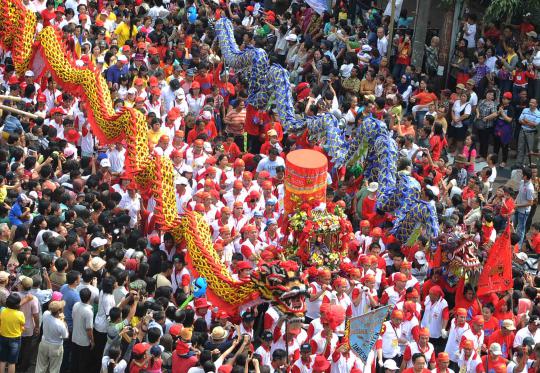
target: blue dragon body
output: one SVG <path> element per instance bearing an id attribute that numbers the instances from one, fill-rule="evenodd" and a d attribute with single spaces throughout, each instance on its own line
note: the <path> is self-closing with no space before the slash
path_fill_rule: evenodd
<path id="1" fill-rule="evenodd" d="M 377 181 L 379 185 L 376 207 L 381 210 L 394 213 L 396 217 L 392 233 L 402 242 L 406 242 L 418 228 L 423 229 L 428 237 L 436 237 L 438 233 L 438 224 L 436 212 L 432 205 L 420 199 L 420 184 L 406 172 L 397 172 L 398 147 L 384 123 L 371 117 L 364 118 L 353 130 L 351 136 L 347 136 L 344 122 L 332 113 L 324 113 L 318 116 L 298 118 L 295 114 L 288 72 L 278 64 L 270 65 L 266 52 L 260 48 L 250 47 L 240 50 L 235 42 L 232 23 L 227 18 L 221 18 L 214 26 L 224 61 L 229 66 L 243 72 L 248 77 L 248 103 L 258 109 L 265 110 L 271 98 L 284 130 L 290 133 L 307 129 L 310 137 L 321 141 L 325 150 L 337 168 L 345 165 L 358 153 L 363 144 L 367 145 L 364 176 L 368 181 Z"/>

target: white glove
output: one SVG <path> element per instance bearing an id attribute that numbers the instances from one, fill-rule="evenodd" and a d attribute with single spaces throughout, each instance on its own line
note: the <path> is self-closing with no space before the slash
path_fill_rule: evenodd
<path id="1" fill-rule="evenodd" d="M 441 335 L 443 339 L 449 338 L 448 337 L 448 331 L 446 329 L 442 329 L 441 331 Z"/>
<path id="2" fill-rule="evenodd" d="M 378 363 L 379 366 L 382 367 L 383 367 L 384 363 L 383 364 L 383 360 L 379 360 Z"/>

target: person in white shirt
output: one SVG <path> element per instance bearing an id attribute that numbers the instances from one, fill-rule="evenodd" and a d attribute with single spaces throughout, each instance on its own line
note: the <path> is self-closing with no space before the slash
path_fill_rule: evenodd
<path id="1" fill-rule="evenodd" d="M 285 162 L 283 158 L 278 156 L 280 154 L 276 148 L 270 148 L 267 158 L 263 158 L 259 163 L 256 170 L 258 172 L 265 171 L 269 172 L 271 177 L 276 177 L 276 167 L 281 166 L 285 166 Z"/>
<path id="2" fill-rule="evenodd" d="M 476 20 L 477 16 L 473 14 L 469 14 L 466 21 L 463 26 L 464 38 L 467 42 L 467 48 L 470 50 L 474 50 L 476 46 L 476 35 L 477 29 Z"/>
<path id="3" fill-rule="evenodd" d="M 388 40 L 386 36 L 385 37 L 384 28 L 380 26 L 377 30 L 377 48 L 379 52 L 380 56 L 384 57 L 387 53 L 388 45 Z"/>
<path id="4" fill-rule="evenodd" d="M 135 183 L 131 182 L 127 187 L 127 193 L 122 198 L 118 206 L 118 207 L 127 211 L 131 219 L 129 224 L 131 228 L 134 228 L 137 224 L 140 218 L 140 212 L 142 208 L 142 201 L 140 195 L 136 192 L 137 188 Z"/>
<path id="5" fill-rule="evenodd" d="M 71 338 L 72 343 L 72 347 L 71 372 L 79 372 L 81 368 L 79 368 L 88 366 L 91 350 L 94 348 L 92 293 L 89 288 L 84 288 L 79 291 L 81 301 L 74 305 L 72 313 L 73 321 L 73 330 Z"/>
<path id="6" fill-rule="evenodd" d="M 530 337 L 534 339 L 535 343 L 540 343 L 540 331 L 537 329 L 540 324 L 540 317 L 536 315 L 530 316 L 528 325 L 518 331 L 515 336 L 513 346 L 515 348 L 520 346 L 523 344 L 523 340 L 527 337 Z"/>
<path id="7" fill-rule="evenodd" d="M 63 312 L 65 302 L 61 301 L 51 301 L 43 316 L 43 333 L 41 342 L 39 345 L 36 367 L 36 372 L 44 372 L 48 370 L 52 372 L 59 372 L 63 356 L 63 340 L 69 337 L 68 329 Z"/>

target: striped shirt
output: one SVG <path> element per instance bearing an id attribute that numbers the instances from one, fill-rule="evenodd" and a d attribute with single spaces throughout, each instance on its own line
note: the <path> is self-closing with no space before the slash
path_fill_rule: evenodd
<path id="1" fill-rule="evenodd" d="M 246 119 L 246 109 L 242 109 L 239 113 L 236 109 L 233 109 L 227 113 L 224 119 L 225 124 L 227 125 L 226 129 L 226 133 L 231 134 L 237 136 L 243 134 L 244 130 L 244 126 Z"/>
<path id="2" fill-rule="evenodd" d="M 525 108 L 522 112 L 519 118 L 520 122 L 525 119 L 526 120 L 533 123 L 537 126 L 540 124 L 540 110 L 536 109 L 537 110 L 533 111 L 532 112 L 530 108 Z M 523 130 L 527 132 L 535 131 L 536 129 L 537 128 L 532 128 L 528 126 L 522 126 Z"/>

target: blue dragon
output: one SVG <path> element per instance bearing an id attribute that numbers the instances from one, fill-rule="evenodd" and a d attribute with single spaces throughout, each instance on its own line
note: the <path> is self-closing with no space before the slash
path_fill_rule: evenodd
<path id="1" fill-rule="evenodd" d="M 225 16 L 217 21 L 215 28 L 216 34 L 224 61 L 229 66 L 243 72 L 248 79 L 248 103 L 260 110 L 266 110 L 271 98 L 284 129 L 288 133 L 299 132 L 307 128 L 310 138 L 321 141 L 325 150 L 337 168 L 351 162 L 365 145 L 367 149 L 364 159 L 365 163 L 364 176 L 368 181 L 377 181 L 379 185 L 377 204 L 379 210 L 394 213 L 396 218 L 391 232 L 402 242 L 407 242 L 415 233 L 423 229 L 427 237 L 437 237 L 439 228 L 436 212 L 432 205 L 420 198 L 420 184 L 407 172 L 397 172 L 398 146 L 384 123 L 372 117 L 363 118 L 352 132 L 352 136 L 347 136 L 344 121 L 333 113 L 328 112 L 316 116 L 299 118 L 295 115 L 289 74 L 282 66 L 275 64 L 270 65 L 268 57 L 264 50 L 250 46 L 241 51 L 235 41 L 232 23 Z"/>

